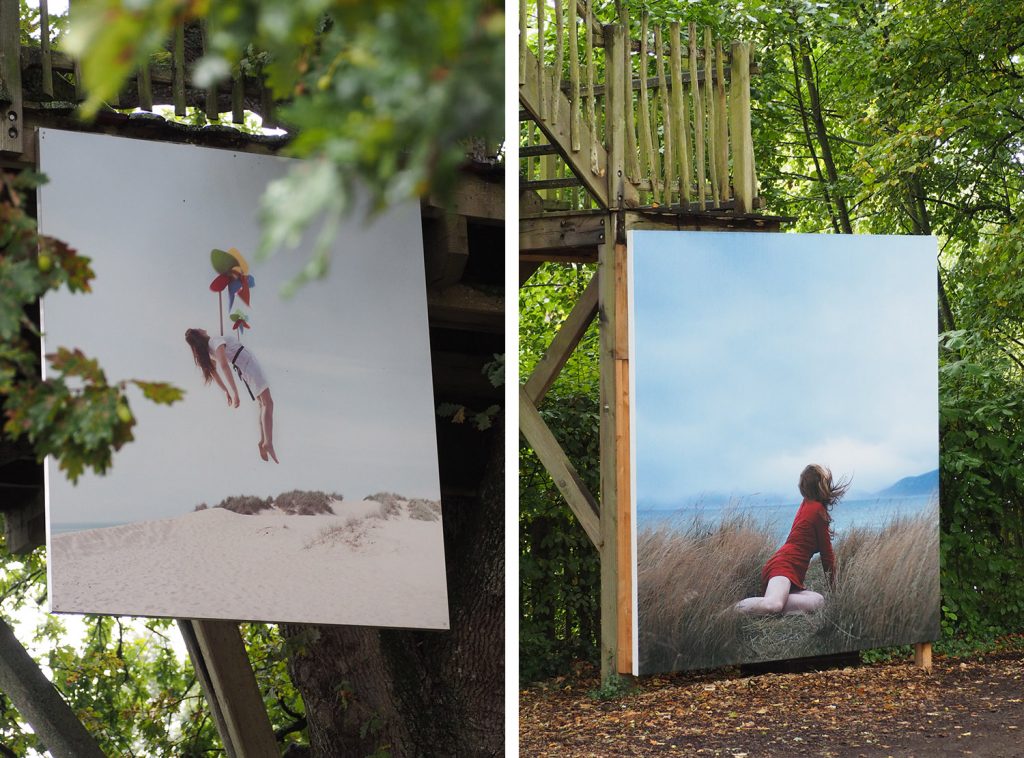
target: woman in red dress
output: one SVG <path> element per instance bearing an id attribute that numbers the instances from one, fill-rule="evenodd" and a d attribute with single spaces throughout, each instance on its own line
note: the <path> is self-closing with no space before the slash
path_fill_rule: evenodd
<path id="1" fill-rule="evenodd" d="M 830 469 L 817 465 L 808 465 L 800 475 L 799 490 L 804 499 L 798 510 L 786 542 L 767 562 L 762 571 L 762 597 L 752 597 L 739 601 L 735 607 L 738 612 L 753 615 L 764 615 L 778 613 L 802 613 L 815 611 L 824 604 L 824 598 L 820 593 L 805 589 L 804 582 L 811 558 L 816 553 L 820 553 L 822 565 L 831 587 L 835 584 L 835 560 L 831 542 L 831 507 L 842 498 L 849 486 L 849 480 L 834 483 Z"/>

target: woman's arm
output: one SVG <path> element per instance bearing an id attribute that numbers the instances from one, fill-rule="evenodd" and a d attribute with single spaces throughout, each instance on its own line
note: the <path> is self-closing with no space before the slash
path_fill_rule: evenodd
<path id="1" fill-rule="evenodd" d="M 238 407 L 240 402 L 237 387 L 234 380 L 230 364 L 226 357 L 225 345 L 219 345 L 216 349 L 215 353 L 217 361 L 217 365 L 224 374 L 230 387 L 230 391 L 226 388 L 224 383 L 219 376 L 219 372 L 215 371 L 214 376 L 219 386 L 226 392 L 228 399 L 228 404 L 234 407 Z"/>

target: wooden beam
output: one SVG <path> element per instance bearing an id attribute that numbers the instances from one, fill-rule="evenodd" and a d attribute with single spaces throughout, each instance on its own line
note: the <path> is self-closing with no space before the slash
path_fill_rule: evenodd
<path id="1" fill-rule="evenodd" d="M 0 0 L 0 152 L 22 153 L 24 144 L 24 128 L 22 106 L 22 85 L 20 61 L 20 8 L 18 0 Z"/>
<path id="2" fill-rule="evenodd" d="M 210 688 L 206 693 L 208 701 L 217 702 L 223 718 L 225 731 L 222 735 L 226 744 L 230 743 L 239 758 L 279 758 L 280 753 L 237 623 L 232 621 L 192 620 L 191 624 L 201 659 L 196 668 L 205 667 Z"/>
<path id="3" fill-rule="evenodd" d="M 600 386 L 600 533 L 602 543 L 600 553 L 600 661 L 602 682 L 608 683 L 617 680 L 619 669 L 618 565 L 617 452 L 616 440 L 617 424 L 615 349 L 616 319 L 615 242 L 610 240 L 599 248 L 598 276 L 599 280 L 600 345 L 599 356 Z"/>
<path id="4" fill-rule="evenodd" d="M 519 397 L 519 424 L 521 433 L 535 452 L 591 541 L 598 549 L 602 549 L 601 527 L 596 500 L 588 490 L 554 436 L 548 428 L 524 388 L 520 386 Z"/>
<path id="5" fill-rule="evenodd" d="M 177 623 L 181 634 L 193 665 L 193 669 L 204 693 L 215 725 L 222 742 L 227 758 L 239 758 L 226 722 L 225 716 L 213 685 L 210 672 L 203 656 L 192 621 L 187 619 L 178 619 Z"/>
<path id="6" fill-rule="evenodd" d="M 468 224 L 465 216 L 447 212 L 436 218 L 424 219 L 424 246 L 426 273 L 428 287 L 445 288 L 461 280 L 469 257 Z"/>
<path id="7" fill-rule="evenodd" d="M 48 753 L 58 758 L 103 758 L 104 754 L 71 709 L 18 640 L 6 622 L 0 619 L 0 688 L 46 747 Z"/>
<path id="8" fill-rule="evenodd" d="M 450 197 L 446 199 L 438 195 L 432 195 L 422 202 L 425 206 L 440 209 L 473 219 L 494 222 L 503 222 L 505 217 L 504 198 L 504 184 L 499 181 L 489 181 L 473 174 L 462 172 Z"/>
<path id="9" fill-rule="evenodd" d="M 626 181 L 625 168 L 624 79 L 622 46 L 623 44 L 623 29 L 608 24 L 605 28 L 605 38 L 607 43 L 605 68 L 608 85 L 608 92 L 605 103 L 605 127 L 608 152 L 604 166 L 607 174 L 606 201 L 604 208 L 615 209 L 625 207 L 627 187 L 636 195 L 636 189 Z M 631 205 L 638 205 L 638 200 Z"/>
<path id="10" fill-rule="evenodd" d="M 613 350 L 615 358 L 615 429 L 617 544 L 616 556 L 617 568 L 617 671 L 621 674 L 631 674 L 633 666 L 632 656 L 633 648 L 632 568 L 633 564 L 632 541 L 630 428 L 629 407 L 630 402 L 628 316 L 628 275 L 625 244 L 615 244 L 615 342 Z"/>
<path id="11" fill-rule="evenodd" d="M 554 215 L 537 218 L 522 218 L 519 223 L 519 240 L 520 258 L 525 253 L 554 249 L 563 250 L 576 247 L 593 247 L 605 242 L 607 214 L 602 212 L 597 214 L 592 213 L 573 215 Z"/>
<path id="12" fill-rule="evenodd" d="M 598 308 L 598 280 L 596 274 L 590 281 L 588 285 L 561 326 L 553 341 L 534 369 L 524 386 L 526 394 L 535 406 L 540 403 L 591 324 Z"/>
<path id="13" fill-rule="evenodd" d="M 504 329 L 504 298 L 500 295 L 490 294 L 457 282 L 441 291 L 430 289 L 427 293 L 427 303 L 430 326 L 484 332 L 502 333 Z"/>

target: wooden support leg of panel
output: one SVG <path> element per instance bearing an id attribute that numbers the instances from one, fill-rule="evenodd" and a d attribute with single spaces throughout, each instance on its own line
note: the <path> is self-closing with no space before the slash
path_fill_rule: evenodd
<path id="1" fill-rule="evenodd" d="M 198 676 L 208 700 L 229 758 L 279 758 L 280 753 L 236 621 L 180 620 L 178 622 Z"/>
<path id="2" fill-rule="evenodd" d="M 923 669 L 928 673 L 932 672 L 932 642 L 915 643 L 915 666 Z"/>

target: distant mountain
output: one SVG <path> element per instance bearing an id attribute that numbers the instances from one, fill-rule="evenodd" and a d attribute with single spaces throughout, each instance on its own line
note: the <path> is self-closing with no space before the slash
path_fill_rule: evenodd
<path id="1" fill-rule="evenodd" d="M 937 469 L 917 476 L 905 477 L 894 484 L 876 493 L 880 497 L 903 497 L 927 495 L 938 490 L 939 484 L 939 471 Z"/>

